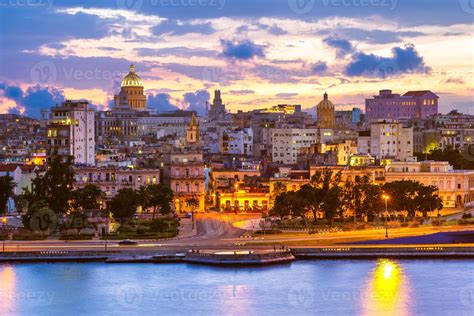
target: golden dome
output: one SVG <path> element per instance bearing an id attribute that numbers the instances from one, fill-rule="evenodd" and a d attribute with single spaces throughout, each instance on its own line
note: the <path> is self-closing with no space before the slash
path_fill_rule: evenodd
<path id="1" fill-rule="evenodd" d="M 141 79 L 135 72 L 135 68 L 133 64 L 131 66 L 130 64 L 129 72 L 123 79 L 121 83 L 121 87 L 143 87 L 143 83 Z"/>
<path id="2" fill-rule="evenodd" d="M 318 109 L 325 109 L 323 108 L 330 109 L 334 109 L 334 104 L 328 99 L 328 95 L 326 92 L 324 95 L 324 98 L 317 106 Z"/>

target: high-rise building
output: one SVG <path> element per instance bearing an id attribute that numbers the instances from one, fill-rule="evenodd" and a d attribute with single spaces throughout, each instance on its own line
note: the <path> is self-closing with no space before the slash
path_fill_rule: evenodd
<path id="1" fill-rule="evenodd" d="M 66 100 L 59 106 L 51 108 L 50 118 L 47 126 L 48 148 L 48 156 L 72 156 L 75 164 L 95 165 L 95 130 L 94 126 L 95 118 L 95 113 L 89 106 L 88 101 L 81 100 L 77 101 Z"/>
<path id="2" fill-rule="evenodd" d="M 221 91 L 219 90 L 215 90 L 214 95 L 214 99 L 212 103 L 208 112 L 208 117 L 212 120 L 222 120 L 225 118 L 226 114 L 226 110 L 221 98 Z"/>
<path id="3" fill-rule="evenodd" d="M 129 105 L 131 109 L 138 110 L 145 110 L 146 108 L 147 97 L 144 93 L 144 86 L 142 81 L 140 77 L 135 72 L 135 68 L 133 64 L 129 67 L 129 73 L 125 76 L 121 82 L 121 89 L 118 95 L 114 95 L 115 106 L 121 105 L 125 103 Z"/>
<path id="4" fill-rule="evenodd" d="M 358 148 L 359 154 L 369 154 L 379 159 L 391 158 L 403 161 L 412 156 L 414 151 L 413 142 L 413 127 L 405 127 L 402 123 L 390 120 L 380 120 L 380 121 L 372 123 L 370 131 L 365 132 L 363 131 L 359 133 L 358 144 Z"/>
<path id="5" fill-rule="evenodd" d="M 372 121 L 379 119 L 419 118 L 423 119 L 438 113 L 438 96 L 429 90 L 419 91 L 409 91 L 402 96 L 399 94 L 393 94 L 391 90 L 380 90 L 378 95 L 371 99 L 366 99 L 366 122 L 370 123 Z"/>
<path id="6" fill-rule="evenodd" d="M 334 129 L 335 123 L 335 109 L 334 104 L 328 99 L 328 95 L 329 94 L 325 93 L 323 99 L 317 106 L 317 127 L 323 129 Z"/>
<path id="7" fill-rule="evenodd" d="M 271 129 L 272 161 L 285 164 L 296 164 L 298 155 L 302 149 L 310 147 L 318 142 L 318 129 L 303 129 L 290 128 L 286 129 Z"/>

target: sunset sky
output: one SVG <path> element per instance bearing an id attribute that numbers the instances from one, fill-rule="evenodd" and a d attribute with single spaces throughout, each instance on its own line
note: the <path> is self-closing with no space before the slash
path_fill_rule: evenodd
<path id="1" fill-rule="evenodd" d="M 320 101 L 325 90 L 337 108 L 364 107 L 364 99 L 378 93 L 379 89 L 391 89 L 398 93 L 414 90 L 431 90 L 440 96 L 440 112 L 444 113 L 454 108 L 474 115 L 474 5 L 472 0 L 121 0 L 114 1 L 0 0 L 0 112 L 24 113 L 36 117 L 40 109 L 47 108 L 64 99 L 88 99 L 99 109 L 109 108 L 114 93 L 118 92 L 121 78 L 127 73 L 130 63 L 135 64 L 137 73 L 142 77 L 149 100 L 147 105 L 161 111 L 190 108 L 201 112 L 213 89 L 221 89 L 224 101 L 232 112 L 270 106 L 283 103 L 302 104 L 304 108 L 311 108 Z"/>

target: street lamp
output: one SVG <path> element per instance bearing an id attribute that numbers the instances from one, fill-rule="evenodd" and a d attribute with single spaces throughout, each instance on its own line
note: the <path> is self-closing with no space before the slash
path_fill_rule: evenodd
<path id="1" fill-rule="evenodd" d="M 385 201 L 385 215 L 386 229 L 386 233 L 385 237 L 388 238 L 388 223 L 387 219 L 388 211 L 388 204 L 389 196 L 387 194 L 383 194 L 382 197 Z"/>
<path id="2" fill-rule="evenodd" d="M 5 241 L 6 237 L 5 234 L 5 230 L 8 220 L 6 216 L 2 217 L 2 223 L 3 239 L 3 252 L 5 252 Z"/>

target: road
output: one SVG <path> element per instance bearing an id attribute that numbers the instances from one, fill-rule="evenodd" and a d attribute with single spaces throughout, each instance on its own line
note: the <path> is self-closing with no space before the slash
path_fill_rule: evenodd
<path id="1" fill-rule="evenodd" d="M 145 251 L 168 250 L 203 249 L 220 249 L 224 250 L 240 248 L 251 249 L 260 249 L 273 248 L 273 245 L 284 244 L 290 246 L 320 246 L 338 244 L 362 240 L 384 239 L 385 230 L 372 230 L 341 232 L 336 232 L 321 234 L 296 233 L 276 235 L 269 235 L 250 238 L 240 238 L 247 231 L 236 227 L 231 224 L 256 217 L 231 214 L 203 214 L 195 216 L 196 234 L 189 236 L 189 230 L 186 235 L 168 240 L 152 241 L 140 241 L 137 246 L 119 246 L 117 241 L 107 241 L 107 250 L 140 250 Z M 46 240 L 44 241 L 7 241 L 5 245 L 6 251 L 60 251 L 73 250 L 94 251 L 105 250 L 106 245 L 103 240 L 73 241 Z M 429 234 L 441 231 L 474 230 L 474 226 L 466 227 L 456 227 L 431 227 L 409 228 L 389 229 L 390 238 Z"/>

